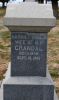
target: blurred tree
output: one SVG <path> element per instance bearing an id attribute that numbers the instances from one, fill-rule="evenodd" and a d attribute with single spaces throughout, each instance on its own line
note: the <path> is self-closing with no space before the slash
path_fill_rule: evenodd
<path id="1" fill-rule="evenodd" d="M 49 1 L 53 2 L 52 3 L 53 13 L 56 18 L 58 18 L 58 0 L 50 0 L 46 0 L 46 3 Z M 44 3 L 44 0 L 34 0 L 37 1 L 40 3 Z"/>
<path id="2" fill-rule="evenodd" d="M 55 17 L 58 18 L 58 0 L 51 0 L 52 4 L 53 12 Z"/>
<path id="3" fill-rule="evenodd" d="M 50 0 L 46 0 L 46 3 L 49 1 L 53 2 L 52 3 L 53 13 L 56 18 L 58 18 L 58 0 Z"/>
<path id="4" fill-rule="evenodd" d="M 44 0 L 38 0 L 39 3 L 44 3 Z"/>
<path id="5" fill-rule="evenodd" d="M 5 2 L 9 3 L 7 2 L 10 0 L 0 0 L 0 2 L 4 3 L 3 4 L 3 7 L 5 7 Z"/>

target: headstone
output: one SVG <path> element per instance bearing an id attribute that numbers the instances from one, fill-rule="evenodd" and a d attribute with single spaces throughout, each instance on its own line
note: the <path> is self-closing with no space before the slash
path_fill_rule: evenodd
<path id="1" fill-rule="evenodd" d="M 2 100 L 54 100 L 54 85 L 52 80 L 47 69 L 47 46 L 48 32 L 51 28 L 55 26 L 55 21 L 56 21 L 53 15 L 52 9 L 51 5 L 41 5 L 37 3 L 33 2 L 24 2 L 26 3 L 21 3 L 16 5 L 11 8 L 7 7 L 6 14 L 4 18 L 4 25 L 5 25 L 10 29 L 11 33 L 11 75 L 9 79 L 7 80 L 3 86 L 3 95 L 4 99 Z M 44 17 L 43 15 L 44 13 Z"/>
<path id="2" fill-rule="evenodd" d="M 41 32 L 40 31 L 39 26 L 41 27 L 45 26 L 49 27 L 53 27 L 50 25 L 55 24 L 51 22 L 54 21 L 54 17 L 52 20 L 50 20 L 51 18 L 49 17 L 53 16 L 52 10 L 50 8 L 50 12 L 48 12 L 49 8 L 48 10 L 49 6 L 46 10 L 46 7 L 43 5 L 39 5 L 39 4 L 34 2 L 34 3 L 31 4 L 31 2 L 29 3 L 26 3 L 26 2 L 19 5 L 16 5 L 16 9 L 15 10 L 15 5 L 13 9 L 8 10 L 9 6 L 7 9 L 7 12 L 6 17 L 11 17 L 12 15 L 13 19 L 5 19 L 5 23 L 7 21 L 6 25 L 10 24 L 9 25 L 9 26 L 11 25 L 15 25 L 16 32 L 15 33 L 15 29 L 12 33 L 11 36 L 11 62 L 12 60 L 11 65 L 11 75 L 14 76 L 41 76 L 45 77 L 46 76 L 47 54 L 47 32 L 45 29 L 45 34 L 43 29 L 42 27 Z M 20 25 L 19 29 L 20 27 L 21 29 L 21 25 L 23 26 L 22 28 L 25 27 L 23 28 L 27 30 L 20 29 L 18 30 L 16 28 L 19 24 Z M 41 10 L 40 14 L 36 13 L 40 11 L 38 10 L 41 9 Z M 15 11 L 16 12 L 18 12 L 18 15 L 15 15 Z M 48 19 L 45 23 L 45 18 Z M 42 14 L 45 13 L 43 18 Z M 13 28 L 15 26 L 12 26 L 12 30 Z M 51 11 L 52 15 L 50 13 Z M 43 21 L 41 20 L 42 18 L 43 20 Z M 33 29 L 30 28 L 34 27 L 33 28 Z M 42 9 L 44 8 L 45 10 Z M 19 16 L 19 21 L 18 19 Z M 31 11 L 30 9 L 31 7 Z M 9 20 L 9 24 L 8 22 Z M 27 29 L 26 27 L 27 25 Z M 47 29 L 49 29 L 48 27 Z M 15 19 L 14 17 L 15 16 Z M 14 21 L 11 21 L 12 20 Z"/>

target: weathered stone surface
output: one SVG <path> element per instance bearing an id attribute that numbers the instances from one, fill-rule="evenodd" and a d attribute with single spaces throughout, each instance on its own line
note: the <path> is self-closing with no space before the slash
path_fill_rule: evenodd
<path id="1" fill-rule="evenodd" d="M 3 100 L 3 88 L 0 88 L 0 100 Z M 55 92 L 54 93 L 54 100 L 59 100 Z"/>
<path id="2" fill-rule="evenodd" d="M 55 26 L 55 22 L 56 22 L 55 18 L 53 17 L 52 6 L 48 4 L 47 5 L 45 4 L 39 4 L 35 2 L 25 2 L 23 3 L 22 3 L 15 5 L 12 6 L 11 4 L 7 7 L 6 14 L 4 18 L 4 25 L 9 26 L 51 26 L 49 27 L 53 26 L 51 27 Z M 17 15 L 16 13 L 17 11 Z"/>
<path id="3" fill-rule="evenodd" d="M 54 100 L 54 89 L 53 82 L 49 74 L 50 73 L 47 73 L 47 77 L 41 77 L 37 76 L 33 77 L 12 77 L 7 80 L 4 85 L 4 97 L 3 95 L 4 99 L 5 100 L 20 100 L 18 99 L 24 100 L 24 99 L 28 100 L 32 99 L 30 100 Z"/>
<path id="4" fill-rule="evenodd" d="M 0 100 L 3 100 L 3 88 L 0 88 Z"/>
<path id="5" fill-rule="evenodd" d="M 0 100 L 4 100 L 4 94 L 6 96 L 5 98 L 6 98 L 6 100 L 9 100 L 10 98 L 9 99 L 10 95 L 13 95 L 11 96 L 11 100 L 18 100 L 18 97 L 19 95 L 17 96 L 17 94 L 19 94 L 19 87 L 18 87 L 20 85 L 21 87 L 24 88 L 23 90 L 27 90 L 24 87 L 26 87 L 26 86 L 29 87 L 29 84 L 30 84 L 30 87 L 33 89 L 32 91 L 36 89 L 37 91 L 40 91 L 36 88 L 37 87 L 39 86 L 40 87 L 40 89 L 43 89 L 44 90 L 45 89 L 46 92 L 44 92 L 44 91 L 42 92 L 43 93 L 43 92 L 46 93 L 47 92 L 46 89 L 48 89 L 51 88 L 50 91 L 48 90 L 50 96 L 50 92 L 52 92 L 51 89 L 53 89 L 54 87 L 53 87 L 53 82 L 49 74 L 49 73 L 47 73 L 47 77 L 8 77 L 8 80 L 6 80 L 4 84 L 5 84 L 6 88 L 3 88 L 3 86 L 0 88 Z M 54 92 L 54 99 L 52 99 L 52 100 L 58 100 L 56 93 Z M 4 93 L 4 89 L 6 89 L 7 91 L 5 91 L 5 93 Z M 33 87 L 31 87 L 33 83 Z M 25 92 L 26 95 L 27 96 L 27 93 Z M 49 96 L 49 98 L 52 98 Z M 23 100 L 23 97 L 22 97 L 22 100 Z M 47 85 L 48 87 L 46 87 Z M 53 87 L 53 88 L 51 88 L 51 87 Z M 27 89 L 29 89 L 28 87 Z M 10 92 L 10 94 L 8 94 Z M 38 93 L 36 92 L 36 94 Z M 30 93 L 28 93 L 30 95 Z M 17 96 L 17 98 L 15 96 Z M 10 67 L 9 70 L 10 70 Z M 40 84 L 41 84 L 41 87 Z M 11 66 L 9 65 L 11 67 Z M 23 85 L 21 86 L 21 85 Z M 42 86 L 44 86 L 42 87 Z M 50 86 L 52 86 L 50 87 Z M 15 91 L 17 91 L 15 92 Z M 23 96 L 25 96 L 23 95 Z M 46 98 L 45 99 L 46 100 Z M 26 85 L 25 85 L 26 84 Z M 22 86 L 23 86 L 23 87 Z M 18 87 L 18 88 L 17 87 Z M 44 88 L 43 87 L 44 87 Z M 31 89 L 30 89 L 31 90 Z M 18 92 L 18 93 L 17 93 Z M 23 93 L 24 93 L 24 92 Z M 31 92 L 32 93 L 32 92 Z M 16 93 L 16 94 L 15 94 Z M 53 94 L 53 93 L 52 93 Z M 14 95 L 13 94 L 14 94 Z M 22 95 L 22 94 L 21 94 Z M 43 94 L 42 94 L 43 95 Z M 21 98 L 21 97 L 20 97 Z M 25 97 L 24 97 L 25 98 Z M 34 98 L 34 97 L 33 97 Z M 7 98 L 8 98 L 8 99 Z M 40 99 L 41 100 L 41 99 Z M 44 100 L 44 99 L 43 99 Z M 48 99 L 49 100 L 49 99 Z M 51 99 L 50 100 L 51 100 Z"/>
<path id="6" fill-rule="evenodd" d="M 46 86 L 42 85 L 29 85 L 31 84 L 27 85 L 26 84 L 24 85 L 20 84 L 22 85 L 13 85 L 15 84 L 11 85 L 10 84 L 8 85 L 4 85 L 4 100 L 25 100 L 23 99 L 28 100 L 53 100 L 54 98 L 54 94 L 53 96 L 54 92 L 54 87 L 52 86 L 46 85 L 48 86 L 44 85 Z"/>
<path id="7" fill-rule="evenodd" d="M 11 49 L 12 47 L 11 52 L 11 75 L 14 76 L 46 76 L 46 66 L 47 56 L 46 58 L 47 50 L 47 33 L 38 33 L 24 32 L 15 32 L 11 34 Z"/>

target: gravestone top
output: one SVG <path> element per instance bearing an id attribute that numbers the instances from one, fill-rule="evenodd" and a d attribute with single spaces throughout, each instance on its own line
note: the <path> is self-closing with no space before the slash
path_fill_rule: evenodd
<path id="1" fill-rule="evenodd" d="M 53 15 L 52 6 L 49 4 L 45 5 L 47 4 L 39 4 L 36 2 L 23 2 L 25 3 L 21 2 L 23 3 L 12 5 L 13 4 L 9 4 L 8 8 L 7 6 L 6 14 L 4 18 L 4 25 L 9 26 L 51 26 L 51 27 L 55 26 L 55 21 L 56 23 L 55 17 Z"/>

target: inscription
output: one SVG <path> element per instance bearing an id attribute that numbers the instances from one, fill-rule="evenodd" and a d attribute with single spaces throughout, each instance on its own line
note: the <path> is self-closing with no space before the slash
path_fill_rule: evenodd
<path id="1" fill-rule="evenodd" d="M 11 75 L 14 76 L 40 76 L 38 75 L 42 76 L 46 76 L 46 63 L 47 59 L 46 61 L 47 57 L 46 55 L 47 53 L 47 33 L 38 33 L 24 32 L 12 32 L 11 37 Z"/>
<path id="2" fill-rule="evenodd" d="M 29 33 L 21 32 L 19 33 L 13 33 L 12 38 L 14 44 L 13 45 L 13 50 L 16 54 L 17 52 L 16 59 L 19 60 L 40 60 L 40 53 L 43 53 L 44 49 L 45 48 L 43 48 L 45 43 L 46 37 L 47 36 L 43 33 L 39 34 L 40 33 Z"/>

